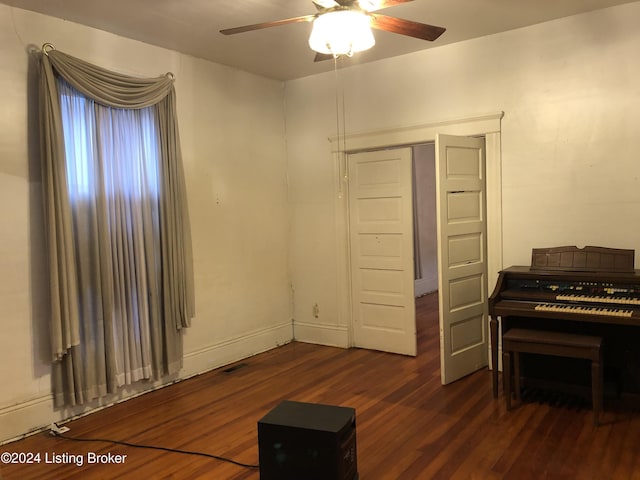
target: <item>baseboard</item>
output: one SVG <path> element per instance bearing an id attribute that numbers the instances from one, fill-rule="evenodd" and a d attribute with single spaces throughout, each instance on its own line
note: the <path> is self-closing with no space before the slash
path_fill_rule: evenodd
<path id="1" fill-rule="evenodd" d="M 0 445 L 23 437 L 41 430 L 52 423 L 60 421 L 62 416 L 61 412 L 54 411 L 53 406 L 53 396 L 49 393 L 48 395 L 40 396 L 24 402 L 2 408 L 0 408 Z"/>
<path id="2" fill-rule="evenodd" d="M 438 287 L 437 277 L 435 278 L 424 278 L 415 280 L 414 287 L 414 292 L 416 297 L 422 296 L 433 292 L 437 291 Z"/>
<path id="3" fill-rule="evenodd" d="M 339 347 L 342 348 L 349 348 L 350 344 L 349 339 L 349 333 L 347 327 L 333 324 L 327 324 L 300 322 L 294 321 L 294 339 L 300 342 Z"/>
<path id="4" fill-rule="evenodd" d="M 183 369 L 180 377 L 188 377 L 206 372 L 280 346 L 293 341 L 293 335 L 291 322 L 285 322 L 267 328 L 261 329 L 236 337 L 228 339 L 184 355 Z"/>
<path id="5" fill-rule="evenodd" d="M 97 411 L 109 406 L 188 378 L 280 346 L 292 341 L 292 329 L 291 322 L 285 322 L 274 326 L 258 330 L 208 346 L 197 351 L 189 352 L 184 355 L 183 368 L 178 376 L 162 382 L 148 383 L 139 383 L 129 387 L 100 404 L 97 402 L 87 406 L 70 409 L 54 409 L 52 394 L 42 395 L 13 405 L 0 408 L 0 445 L 14 441 L 34 433 L 47 429 L 51 423 L 62 422 Z"/>

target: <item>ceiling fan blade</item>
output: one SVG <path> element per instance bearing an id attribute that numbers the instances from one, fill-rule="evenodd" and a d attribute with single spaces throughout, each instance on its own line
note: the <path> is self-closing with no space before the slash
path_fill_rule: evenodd
<path id="1" fill-rule="evenodd" d="M 334 57 L 332 54 L 316 53 L 314 60 L 314 62 L 324 61 L 326 60 L 333 59 Z"/>
<path id="2" fill-rule="evenodd" d="M 359 0 L 358 3 L 363 10 L 370 12 L 379 10 L 401 4 L 406 3 L 413 1 L 414 0 Z"/>
<path id="3" fill-rule="evenodd" d="M 338 6 L 340 5 L 335 1 L 333 0 L 312 0 L 312 2 L 316 7 L 320 11 Z"/>
<path id="4" fill-rule="evenodd" d="M 308 15 L 275 21 L 255 24 L 232 28 L 228 29 L 220 30 L 220 33 L 227 35 L 229 35 L 262 29 L 271 27 L 284 25 L 293 23 L 304 22 L 310 22 L 314 20 L 317 15 Z"/>
<path id="5" fill-rule="evenodd" d="M 371 26 L 377 29 L 408 36 L 429 41 L 436 40 L 446 29 L 444 28 L 407 20 L 379 14 L 371 13 Z"/>

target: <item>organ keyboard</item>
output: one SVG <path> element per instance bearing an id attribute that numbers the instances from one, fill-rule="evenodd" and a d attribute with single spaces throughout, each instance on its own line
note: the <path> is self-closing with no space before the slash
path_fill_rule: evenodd
<path id="1" fill-rule="evenodd" d="M 534 307 L 534 311 L 541 312 L 543 311 L 550 312 L 595 315 L 616 316 L 625 317 L 632 317 L 633 311 L 631 310 L 626 310 L 578 305 L 554 304 L 542 303 L 544 304 L 539 304 Z"/>
<path id="2" fill-rule="evenodd" d="M 628 370 L 629 359 L 638 360 L 640 340 L 640 270 L 633 270 L 633 251 L 587 247 L 580 249 L 573 247 L 562 247 L 562 249 L 534 249 L 531 267 L 519 266 L 510 267 L 500 272 L 495 288 L 489 300 L 493 373 L 493 392 L 496 397 L 498 393 L 498 348 L 500 331 L 504 332 L 513 326 L 590 334 L 594 333 L 604 337 L 616 352 L 617 357 L 610 362 Z M 636 364 L 629 371 L 622 374 L 631 390 L 640 392 L 640 365 Z M 544 256 L 545 251 L 555 254 L 559 251 L 558 259 L 569 254 L 571 258 L 561 269 L 558 265 L 559 260 L 551 265 L 545 264 L 553 255 Z M 622 261 L 610 258 L 618 253 L 624 257 Z M 576 259 L 583 262 L 577 267 L 572 263 Z M 585 259 L 591 255 L 591 266 Z"/>

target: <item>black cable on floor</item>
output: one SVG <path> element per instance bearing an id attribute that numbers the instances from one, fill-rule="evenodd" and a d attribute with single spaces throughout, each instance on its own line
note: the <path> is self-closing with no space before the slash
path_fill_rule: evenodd
<path id="1" fill-rule="evenodd" d="M 259 465 L 247 464 L 223 457 L 207 453 L 182 450 L 157 446 L 138 444 L 122 441 L 108 439 L 90 438 L 82 438 L 70 437 L 63 434 L 57 433 L 52 430 L 50 434 L 68 440 L 84 442 L 101 442 L 122 445 L 130 447 L 152 449 L 176 453 L 201 456 L 218 460 L 234 464 L 242 467 L 255 469 L 259 468 Z"/>

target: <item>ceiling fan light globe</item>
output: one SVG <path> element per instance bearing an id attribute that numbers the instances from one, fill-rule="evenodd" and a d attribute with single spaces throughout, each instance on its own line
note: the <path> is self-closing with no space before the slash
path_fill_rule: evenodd
<path id="1" fill-rule="evenodd" d="M 371 30 L 370 18 L 365 12 L 357 10 L 336 10 L 319 15 L 314 21 L 312 31 L 308 41 L 312 50 L 323 54 L 342 55 L 351 55 L 356 52 L 367 50 L 375 45 L 375 39 Z"/>

